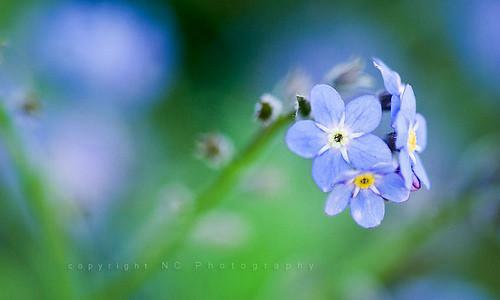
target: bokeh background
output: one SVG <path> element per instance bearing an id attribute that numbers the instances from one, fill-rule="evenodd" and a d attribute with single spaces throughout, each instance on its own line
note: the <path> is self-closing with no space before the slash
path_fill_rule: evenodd
<path id="1" fill-rule="evenodd" d="M 500 297 L 500 118 L 500 4 L 497 0 L 459 1 L 227 1 L 190 0 L 158 1 L 0 1 L 0 97 L 16 132 L 27 164 L 40 175 L 48 204 L 31 206 L 33 194 L 23 192 L 23 175 L 4 135 L 0 141 L 0 299 L 66 298 L 65 294 L 84 299 L 124 273 L 135 283 L 117 283 L 127 293 L 108 297 L 139 299 L 493 299 Z M 211 184 L 219 172 L 195 157 L 196 139 L 206 132 L 223 132 L 234 144 L 236 155 L 261 127 L 253 118 L 254 106 L 262 93 L 272 92 L 289 71 L 300 68 L 318 82 L 331 67 L 358 55 L 367 61 L 366 70 L 377 79 L 373 92 L 383 88 L 381 79 L 369 61 L 373 55 L 381 58 L 415 88 L 418 110 L 428 118 L 429 142 L 423 158 L 433 185 L 431 191 L 417 191 L 407 203 L 387 205 L 383 225 L 370 231 L 357 226 L 347 212 L 331 219 L 322 212 L 326 196 L 315 187 L 310 175 L 310 163 L 287 151 L 281 130 L 216 208 L 201 216 L 175 252 L 166 253 L 162 264 L 150 266 L 146 272 L 137 253 L 158 249 L 179 231 L 178 226 L 193 198 Z M 63 248 L 51 243 L 52 235 L 63 235 Z"/>

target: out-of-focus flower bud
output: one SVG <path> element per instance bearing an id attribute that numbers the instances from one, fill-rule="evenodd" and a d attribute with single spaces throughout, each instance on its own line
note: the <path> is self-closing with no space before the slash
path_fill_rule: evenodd
<path id="1" fill-rule="evenodd" d="M 362 59 L 358 57 L 359 58 L 354 58 L 349 61 L 339 64 L 333 67 L 325 76 L 325 82 L 331 85 L 341 93 L 349 93 L 354 91 L 358 89 L 367 89 L 372 87 L 374 83 L 374 79 L 368 74 L 364 72 L 364 67 L 365 65 Z"/>
<path id="2" fill-rule="evenodd" d="M 284 189 L 286 185 L 287 177 L 285 173 L 280 169 L 275 167 L 268 166 L 264 167 L 257 168 L 249 172 L 246 177 L 242 181 L 241 186 L 241 190 L 252 193 L 257 193 L 262 196 L 269 197 L 275 199 L 275 197 L 271 197 L 277 195 Z"/>
<path id="3" fill-rule="evenodd" d="M 206 161 L 208 165 L 214 168 L 218 168 L 224 165 L 231 159 L 233 155 L 234 149 L 232 142 L 225 136 L 219 133 L 208 133 L 203 135 L 197 140 L 196 147 L 196 156 L 200 159 Z"/>
<path id="4" fill-rule="evenodd" d="M 270 94 L 264 94 L 256 104 L 255 109 L 255 115 L 256 119 L 264 125 L 268 125 L 274 121 L 282 112 L 282 103 L 275 97 Z"/>
<path id="5" fill-rule="evenodd" d="M 311 113 L 311 105 L 308 99 L 307 100 L 304 96 L 298 95 L 296 97 L 296 107 L 295 105 L 296 117 L 298 119 L 304 119 L 309 117 Z"/>
<path id="6" fill-rule="evenodd" d="M 290 110 L 294 107 L 297 95 L 307 95 L 310 91 L 313 85 L 310 75 L 301 69 L 295 69 L 287 74 L 287 75 L 278 85 L 278 94 L 282 97 L 287 110 Z"/>
<path id="7" fill-rule="evenodd" d="M 193 194 L 187 187 L 180 183 L 172 183 L 162 188 L 157 198 L 156 204 L 150 215 L 145 219 L 147 220 L 138 230 L 134 235 L 135 239 L 126 246 L 125 253 L 133 253 L 159 236 L 163 236 L 164 232 L 169 232 L 177 230 L 178 226 L 181 222 L 183 217 L 189 214 L 193 207 Z"/>
<path id="8" fill-rule="evenodd" d="M 38 96 L 33 93 L 30 93 L 22 100 L 19 107 L 21 111 L 22 112 L 26 115 L 30 116 L 35 115 L 40 112 L 41 108 L 42 108 L 42 104 Z"/>
<path id="9" fill-rule="evenodd" d="M 241 216 L 237 214 L 228 212 L 215 211 L 203 216 L 199 221 L 191 237 L 191 241 L 198 245 L 216 248 L 223 248 L 228 249 L 240 247 L 244 245 L 250 240 L 252 233 L 252 228 L 248 222 Z"/>

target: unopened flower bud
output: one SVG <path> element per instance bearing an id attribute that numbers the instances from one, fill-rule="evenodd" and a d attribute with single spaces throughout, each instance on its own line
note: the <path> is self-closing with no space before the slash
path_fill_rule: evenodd
<path id="1" fill-rule="evenodd" d="M 38 97 L 34 94 L 30 93 L 23 99 L 22 100 L 20 104 L 20 110 L 25 114 L 30 116 L 36 114 L 40 111 L 42 107 L 41 102 Z"/>
<path id="2" fill-rule="evenodd" d="M 391 109 L 391 102 L 392 96 L 389 92 L 385 91 L 383 91 L 378 94 L 378 98 L 381 104 L 381 106 L 383 111 L 390 111 Z"/>
<path id="3" fill-rule="evenodd" d="M 396 140 L 397 136 L 395 132 L 390 132 L 392 133 L 387 134 L 386 139 L 387 140 L 385 140 L 391 151 L 391 152 L 395 152 L 396 150 Z"/>
<path id="4" fill-rule="evenodd" d="M 282 112 L 282 103 L 275 97 L 270 94 L 264 94 L 257 103 L 255 109 L 255 115 L 256 119 L 264 125 L 268 125 L 274 121 Z"/>
<path id="5" fill-rule="evenodd" d="M 311 113 L 311 105 L 308 99 L 307 100 L 304 96 L 298 95 L 296 97 L 296 118 L 299 119 L 304 119 L 309 117 Z"/>
<path id="6" fill-rule="evenodd" d="M 374 83 L 373 78 L 368 74 L 364 72 L 364 63 L 361 58 L 355 58 L 351 60 L 334 66 L 325 76 L 325 82 L 331 85 L 341 93 L 349 93 L 355 90 L 360 89 L 367 89 L 372 87 Z"/>
<path id="7" fill-rule="evenodd" d="M 208 133 L 203 135 L 198 139 L 197 144 L 197 157 L 207 162 L 210 166 L 214 168 L 218 168 L 224 165 L 231 159 L 233 155 L 234 149 L 232 142 L 225 136 L 219 133 Z"/>

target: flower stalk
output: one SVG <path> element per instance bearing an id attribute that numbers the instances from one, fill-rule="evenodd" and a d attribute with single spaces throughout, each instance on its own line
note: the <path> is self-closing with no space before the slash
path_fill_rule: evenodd
<path id="1" fill-rule="evenodd" d="M 10 156 L 15 169 L 21 191 L 26 200 L 31 213 L 37 221 L 39 226 L 39 236 L 35 237 L 35 244 L 40 244 L 39 258 L 41 263 L 47 264 L 46 268 L 51 271 L 44 272 L 44 276 L 39 276 L 44 280 L 49 298 L 68 299 L 75 299 L 72 280 L 67 270 L 68 258 L 66 248 L 66 243 L 63 232 L 57 221 L 58 217 L 54 216 L 55 209 L 52 208 L 52 202 L 48 195 L 45 184 L 42 178 L 30 164 L 28 159 L 25 155 L 24 150 L 13 126 L 10 116 L 3 105 L 0 105 L 0 136 L 6 149 Z"/>
<path id="2" fill-rule="evenodd" d="M 142 251 L 135 260 L 146 264 L 150 267 L 139 273 L 121 273 L 96 292 L 92 298 L 105 299 L 123 298 L 138 289 L 147 278 L 155 273 L 156 268 L 151 267 L 161 265 L 161 262 L 173 255 L 177 249 L 181 246 L 196 224 L 197 217 L 207 212 L 219 204 L 238 182 L 245 171 L 280 131 L 294 120 L 295 113 L 289 113 L 280 116 L 272 123 L 260 130 L 249 144 L 225 167 L 221 170 L 220 174 L 210 186 L 195 199 L 192 213 L 184 217 L 180 222 L 174 236 L 171 236 L 168 240 L 164 235 L 153 241 L 157 242 L 153 245 L 145 245 Z"/>

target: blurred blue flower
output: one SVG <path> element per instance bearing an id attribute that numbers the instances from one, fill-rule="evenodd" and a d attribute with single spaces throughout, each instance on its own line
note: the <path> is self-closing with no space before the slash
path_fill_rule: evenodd
<path id="1" fill-rule="evenodd" d="M 286 142 L 291 151 L 305 158 L 314 158 L 312 170 L 312 176 L 317 185 L 325 192 L 332 189 L 335 178 L 344 171 L 348 169 L 350 164 L 357 168 L 366 168 L 382 162 L 390 162 L 392 157 L 388 146 L 378 137 L 370 133 L 379 125 L 382 113 L 380 104 L 375 96 L 367 95 L 356 98 L 346 105 L 335 89 L 327 85 L 315 85 L 310 94 L 312 114 L 315 120 L 304 120 L 298 121 L 287 131 Z"/>
<path id="2" fill-rule="evenodd" d="M 396 148 L 400 150 L 399 157 L 400 169 L 404 179 L 406 187 L 409 189 L 413 186 L 413 172 L 424 185 L 429 189 L 430 187 L 430 182 L 418 154 L 425 149 L 427 141 L 427 128 L 425 118 L 421 115 L 416 113 L 416 105 L 415 96 L 412 87 L 408 83 L 401 96 L 401 106 L 396 118 L 395 126 L 396 132 Z"/>
<path id="3" fill-rule="evenodd" d="M 76 109 L 69 111 L 63 110 L 60 116 L 55 116 L 47 126 L 47 137 L 46 154 L 43 160 L 47 173 L 54 186 L 55 190 L 64 199 L 78 203 L 78 207 L 82 208 L 88 212 L 102 213 L 107 204 L 126 188 L 129 173 L 134 157 L 134 149 L 130 139 L 128 130 L 121 119 L 101 112 L 84 111 Z"/>
<path id="4" fill-rule="evenodd" d="M 101 103 L 109 103 L 122 105 L 148 102 L 159 96 L 168 85 L 171 79 L 175 61 L 176 48 L 170 15 L 163 17 L 163 24 L 158 24 L 132 8 L 113 4 L 73 3 L 58 7 L 42 14 L 39 22 L 35 22 L 34 39 L 29 41 L 29 47 L 34 49 L 33 57 L 43 76 L 51 80 L 57 89 L 64 91 L 79 99 L 83 98 Z"/>
<path id="5" fill-rule="evenodd" d="M 443 18 L 448 21 L 445 27 L 448 31 L 448 36 L 452 38 L 453 45 L 458 56 L 455 61 L 461 65 L 463 71 L 468 74 L 467 79 L 482 87 L 487 87 L 498 92 L 500 87 L 497 79 L 500 75 L 500 17 L 500 2 L 496 0 L 478 0 L 474 1 L 462 0 L 454 0 L 450 1 L 441 1 Z M 495 97 L 487 97 L 484 99 L 499 100 Z"/>
<path id="6" fill-rule="evenodd" d="M 384 62 L 377 58 L 374 58 L 373 61 L 374 66 L 379 70 L 383 78 L 385 88 L 388 93 L 392 95 L 391 100 L 391 123 L 394 127 L 396 117 L 401 105 L 401 100 L 400 98 L 404 90 L 405 86 L 401 81 L 400 75 L 396 72 L 389 68 Z"/>
<path id="7" fill-rule="evenodd" d="M 400 175 L 395 172 L 396 167 L 392 164 L 381 163 L 369 168 L 347 171 L 337 178 L 333 189 L 328 197 L 325 208 L 327 214 L 332 216 L 341 213 L 350 203 L 351 214 L 354 220 L 361 226 L 367 228 L 378 226 L 384 217 L 384 199 L 399 203 L 405 201 L 409 198 L 409 191 L 405 186 L 404 181 Z"/>

